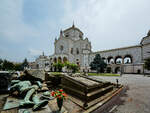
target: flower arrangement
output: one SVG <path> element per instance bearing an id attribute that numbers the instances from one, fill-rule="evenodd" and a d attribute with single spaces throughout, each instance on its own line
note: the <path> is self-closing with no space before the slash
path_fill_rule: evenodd
<path id="1" fill-rule="evenodd" d="M 63 104 L 63 99 L 67 96 L 65 92 L 64 94 L 64 91 L 61 89 L 59 89 L 59 90 L 51 92 L 51 94 L 52 96 L 57 98 L 57 105 L 59 109 L 60 112 Z"/>
<path id="2" fill-rule="evenodd" d="M 58 99 L 62 99 L 66 98 L 67 94 L 66 96 L 66 92 L 65 94 L 64 91 L 61 89 L 59 89 L 59 90 L 51 92 L 51 94 L 52 96 L 57 98 Z"/>

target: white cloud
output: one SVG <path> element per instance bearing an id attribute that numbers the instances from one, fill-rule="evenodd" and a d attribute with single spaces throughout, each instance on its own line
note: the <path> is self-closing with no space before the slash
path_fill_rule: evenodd
<path id="1" fill-rule="evenodd" d="M 0 44 L 1 44 L 5 42 L 6 45 L 3 44 L 3 48 L 0 48 L 0 49 L 5 52 L 1 53 L 0 57 L 7 58 L 11 58 L 17 61 L 21 59 L 20 57 L 22 57 L 23 60 L 26 57 L 32 58 L 33 60 L 34 55 L 40 55 L 38 54 L 42 51 L 37 50 L 40 48 L 45 51 L 47 52 L 49 51 L 47 46 L 48 46 L 50 42 L 50 45 L 54 44 L 53 43 L 53 38 L 54 38 L 52 33 L 54 32 L 55 22 L 50 20 L 50 17 L 48 16 L 42 20 L 41 20 L 34 26 L 31 22 L 27 23 L 24 19 L 24 7 L 26 7 L 24 3 L 24 0 L 1 0 L 0 3 Z M 36 49 L 31 49 L 28 51 L 29 46 Z M 4 50 L 5 46 L 7 50 L 7 51 Z M 19 53 L 19 57 L 18 59 L 18 55 Z M 49 10 L 46 11 L 49 12 Z M 31 12 L 26 12 L 29 13 Z M 35 15 L 30 15 L 33 16 Z M 13 55 L 12 53 L 13 50 Z"/>
<path id="2" fill-rule="evenodd" d="M 3 0 L 1 1 L 0 10 L 0 32 L 2 36 L 0 37 L 3 38 L 7 38 L 8 41 L 13 42 L 17 42 L 24 41 L 26 38 L 31 37 L 38 37 L 39 33 L 38 33 L 37 29 L 36 29 L 31 26 L 27 24 L 23 21 L 23 0 L 10 0 L 12 1 L 8 0 Z"/>
<path id="3" fill-rule="evenodd" d="M 40 20 L 36 19 L 36 26 L 32 25 L 29 17 L 29 23 L 24 22 L 24 14 L 23 9 L 25 0 L 1 0 L 0 3 L 0 45 L 4 39 L 5 43 L 9 41 L 7 51 L 3 50 L 6 53 L 1 56 L 11 56 L 17 59 L 17 55 L 21 53 L 26 53 L 20 55 L 20 59 L 26 57 L 27 57 L 28 52 L 31 57 L 38 55 L 42 53 L 41 49 L 47 52 L 53 53 L 54 45 L 54 38 L 59 35 L 59 29 L 63 28 L 64 29 L 70 27 L 74 19 L 75 25 L 80 28 L 92 43 L 93 49 L 94 51 L 119 47 L 125 46 L 134 45 L 139 43 L 142 37 L 146 35 L 150 25 L 150 17 L 149 13 L 150 7 L 149 8 L 150 0 L 72 0 L 74 1 L 68 0 L 64 0 L 64 4 L 61 4 L 64 10 L 56 12 L 48 5 L 46 5 L 46 8 L 39 13 L 43 12 L 48 15 Z M 23 48 L 17 48 L 14 50 L 11 49 L 14 45 L 19 43 Z M 44 8 L 40 7 L 36 3 L 37 7 L 35 8 Z M 46 2 L 39 1 L 43 3 L 42 7 Z M 59 16 L 54 15 L 63 15 L 63 17 Z M 23 49 L 23 52 L 20 50 L 18 49 Z M 27 5 L 31 2 L 29 0 L 29 3 L 25 5 Z M 52 4 L 51 2 L 46 4 Z M 33 49 L 27 49 L 29 48 L 35 48 Z M 13 50 L 13 56 L 11 53 Z M 30 5 L 34 4 L 34 2 Z M 32 13 L 34 14 L 34 10 Z M 51 13 L 48 12 L 51 11 Z"/>
<path id="4" fill-rule="evenodd" d="M 42 51 L 41 50 L 33 49 L 32 48 L 28 50 L 29 54 L 29 55 L 33 56 L 37 56 L 42 54 Z"/>
<path id="5" fill-rule="evenodd" d="M 73 9 L 74 3 L 69 3 L 68 0 L 64 0 L 66 1 L 66 5 L 63 7 L 67 9 L 66 10 L 64 17 L 62 21 L 64 25 L 65 26 L 69 24 L 74 20 L 77 27 L 81 28 L 86 36 L 88 36 L 89 39 L 92 43 L 94 52 L 96 50 L 98 50 L 116 48 L 125 46 L 134 45 L 139 43 L 143 36 L 145 36 L 147 31 L 148 31 L 150 25 L 149 21 L 150 19 L 150 15 L 148 15 L 150 1 L 146 0 L 116 0 L 85 0 L 81 1 L 77 0 L 77 7 Z"/>

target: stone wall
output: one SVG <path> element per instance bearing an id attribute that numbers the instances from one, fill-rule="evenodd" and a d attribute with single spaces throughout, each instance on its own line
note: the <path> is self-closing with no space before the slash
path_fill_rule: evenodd
<path id="1" fill-rule="evenodd" d="M 94 52 L 91 54 L 90 62 L 93 61 L 93 57 L 94 58 L 96 54 L 100 54 L 102 58 L 103 57 L 106 58 L 106 59 L 110 57 L 113 57 L 114 61 L 117 56 L 121 56 L 123 59 L 126 55 L 130 55 L 132 57 L 133 61 L 133 63 L 137 64 L 135 63 L 141 63 L 142 58 L 141 53 L 141 45 L 136 45 L 138 46 L 132 46 L 128 47 L 120 48 L 109 50 L 104 51 Z"/>

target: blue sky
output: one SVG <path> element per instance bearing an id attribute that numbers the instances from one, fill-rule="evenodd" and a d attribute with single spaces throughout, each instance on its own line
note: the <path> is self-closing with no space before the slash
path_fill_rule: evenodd
<path id="1" fill-rule="evenodd" d="M 84 32 L 84 36 L 89 38 L 92 44 L 92 50 L 95 51 L 103 50 L 121 47 L 139 44 L 141 39 L 145 36 L 150 28 L 150 10 L 149 3 L 150 5 L 150 0 L 0 0 L 0 58 L 5 58 L 12 61 L 22 61 L 25 57 L 32 61 L 39 55 L 44 51 L 46 55 L 51 55 L 54 51 L 54 39 L 59 36 L 60 29 L 65 29 L 72 26 L 73 20 L 76 27 L 80 28 Z"/>

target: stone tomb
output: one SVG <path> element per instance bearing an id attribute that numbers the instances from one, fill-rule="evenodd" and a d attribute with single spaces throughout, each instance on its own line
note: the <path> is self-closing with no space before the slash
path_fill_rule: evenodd
<path id="1" fill-rule="evenodd" d="M 85 109 L 90 108 L 88 107 L 92 106 L 97 103 L 101 101 L 99 100 L 102 100 L 102 98 L 100 99 L 98 98 L 102 97 L 110 92 L 112 92 L 115 88 L 116 90 L 116 85 L 106 81 L 101 80 L 103 81 L 94 80 L 94 79 L 83 76 L 77 77 L 72 77 L 68 75 L 64 75 L 64 76 L 61 81 L 62 88 L 63 88 L 66 93 L 70 95 L 72 100 L 76 103 L 78 104 Z"/>

